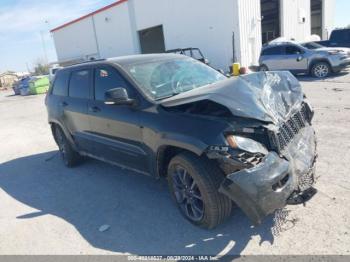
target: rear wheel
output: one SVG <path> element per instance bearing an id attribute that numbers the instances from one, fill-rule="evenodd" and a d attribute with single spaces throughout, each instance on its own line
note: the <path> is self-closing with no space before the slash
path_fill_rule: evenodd
<path id="1" fill-rule="evenodd" d="M 192 223 L 198 226 L 209 229 L 213 228 L 220 224 L 231 214 L 232 204 L 231 200 L 217 191 L 224 178 L 222 172 L 214 165 L 203 159 L 189 153 L 184 153 L 174 157 L 170 162 L 168 169 L 168 182 L 170 191 L 182 215 Z"/>
<path id="2" fill-rule="evenodd" d="M 311 70 L 312 76 L 316 77 L 317 78 L 324 78 L 330 75 L 331 71 L 331 68 L 328 63 L 324 62 L 318 62 L 313 65 Z"/>
<path id="3" fill-rule="evenodd" d="M 60 127 L 55 126 L 53 129 L 53 133 L 57 144 L 59 148 L 60 154 L 64 163 L 67 167 L 73 167 L 77 165 L 82 159 L 82 158 L 79 153 L 75 151 L 70 143 L 66 137 L 64 133 Z"/>

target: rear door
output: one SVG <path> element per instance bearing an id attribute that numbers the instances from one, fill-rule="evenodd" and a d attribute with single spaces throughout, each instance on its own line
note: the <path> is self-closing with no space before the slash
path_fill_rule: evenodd
<path id="1" fill-rule="evenodd" d="M 79 149 L 83 151 L 91 151 L 91 144 L 89 143 L 89 139 L 87 135 L 90 131 L 89 117 L 88 112 L 88 100 L 89 102 L 92 86 L 92 69 L 87 67 L 72 70 L 70 74 L 68 86 L 68 96 L 64 97 L 61 101 L 60 105 L 63 110 L 64 114 L 64 123 L 66 127 L 72 135 Z"/>
<path id="2" fill-rule="evenodd" d="M 281 45 L 276 46 L 272 47 L 266 49 L 262 51 L 260 64 L 262 65 L 263 64 L 267 66 L 269 70 L 273 71 L 276 70 L 284 70 L 284 65 L 283 65 L 285 53 L 285 47 Z"/>
<path id="3" fill-rule="evenodd" d="M 127 105 L 107 105 L 104 103 L 105 97 L 105 92 L 114 88 L 125 88 L 130 98 L 137 99 L 137 92 L 121 75 L 114 67 L 107 65 L 101 65 L 94 68 L 94 99 L 89 102 L 88 109 L 90 116 L 90 123 L 93 135 L 94 135 L 95 155 L 106 160 L 111 161 L 120 165 L 135 169 L 142 172 L 149 172 L 148 158 L 143 146 L 142 137 L 142 129 L 139 122 L 139 112 L 137 108 Z"/>

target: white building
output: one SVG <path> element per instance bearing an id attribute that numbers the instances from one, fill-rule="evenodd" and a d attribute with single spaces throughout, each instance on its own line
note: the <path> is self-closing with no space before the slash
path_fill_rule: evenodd
<path id="1" fill-rule="evenodd" d="M 160 52 L 171 49 L 190 47 L 198 47 L 211 62 L 212 66 L 225 69 L 235 61 L 239 62 L 244 66 L 257 65 L 262 43 L 281 36 L 298 41 L 306 41 L 312 33 L 317 34 L 325 40 L 333 27 L 333 21 L 335 0 L 175 0 L 121 0 L 117 2 L 54 29 L 52 31 L 59 62 L 63 65 L 84 60 L 103 58 L 141 53 Z"/>

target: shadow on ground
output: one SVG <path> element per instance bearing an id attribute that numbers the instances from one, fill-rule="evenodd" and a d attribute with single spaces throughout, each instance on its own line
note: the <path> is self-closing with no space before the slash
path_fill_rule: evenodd
<path id="1" fill-rule="evenodd" d="M 115 252 L 126 252 L 134 254 L 197 254 L 215 255 L 227 253 L 234 255 L 241 254 L 253 236 L 259 236 L 262 242 L 267 241 L 272 244 L 274 240 L 274 234 L 280 225 L 274 216 L 267 218 L 261 226 L 253 228 L 242 212 L 236 209 L 229 221 L 215 229 L 210 231 L 197 228 L 181 217 L 171 200 L 164 180 L 158 181 L 152 178 L 126 171 L 97 161 L 90 160 L 75 169 L 64 168 L 57 151 L 45 153 L 16 159 L 0 165 L 0 187 L 11 196 L 21 202 L 39 211 L 28 214 L 18 214 L 17 219 L 31 219 L 48 214 L 60 217 L 74 226 L 87 241 L 94 247 Z M 111 225 L 110 230 L 103 232 L 99 232 L 99 227 L 105 224 Z"/>

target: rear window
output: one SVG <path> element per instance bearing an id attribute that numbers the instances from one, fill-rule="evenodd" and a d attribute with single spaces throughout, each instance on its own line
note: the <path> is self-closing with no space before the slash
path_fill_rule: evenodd
<path id="1" fill-rule="evenodd" d="M 67 96 L 68 94 L 68 87 L 69 71 L 58 71 L 56 75 L 55 80 L 53 85 L 53 89 L 52 94 L 54 95 L 63 96 Z"/>
<path id="2" fill-rule="evenodd" d="M 283 46 L 277 46 L 275 47 L 268 48 L 264 50 L 263 49 L 262 55 L 283 55 L 285 52 L 285 47 Z"/>
<path id="3" fill-rule="evenodd" d="M 87 70 L 74 71 L 72 72 L 69 85 L 69 96 L 75 98 L 89 99 L 90 81 L 90 70 L 85 69 Z"/>

